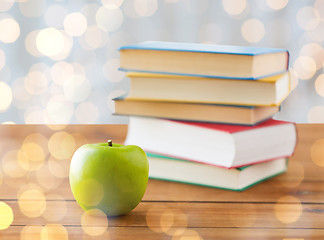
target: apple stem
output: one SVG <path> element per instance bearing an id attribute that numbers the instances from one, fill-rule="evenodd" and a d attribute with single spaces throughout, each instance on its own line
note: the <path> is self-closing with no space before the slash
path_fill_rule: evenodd
<path id="1" fill-rule="evenodd" d="M 112 144 L 112 140 L 108 140 L 108 146 L 114 146 Z"/>

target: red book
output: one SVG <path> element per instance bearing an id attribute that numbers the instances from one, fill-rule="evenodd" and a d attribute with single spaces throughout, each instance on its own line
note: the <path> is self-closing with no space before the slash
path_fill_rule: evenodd
<path id="1" fill-rule="evenodd" d="M 296 123 L 271 119 L 254 126 L 246 126 L 223 124 L 192 122 L 169 120 L 156 118 L 130 117 L 127 136 L 125 144 L 129 145 L 131 144 L 140 146 L 145 151 L 186 160 L 198 162 L 229 168 L 235 168 L 252 164 L 290 156 L 293 154 L 297 141 Z"/>

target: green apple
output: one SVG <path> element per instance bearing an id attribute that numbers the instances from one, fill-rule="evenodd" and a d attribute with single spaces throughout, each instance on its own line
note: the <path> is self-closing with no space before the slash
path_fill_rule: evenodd
<path id="1" fill-rule="evenodd" d="M 125 146 L 120 144 L 113 143 L 109 139 L 108 143 L 85 144 L 76 150 L 71 160 L 69 177 L 71 189 L 74 196 L 79 205 L 86 211 L 92 209 L 99 209 L 108 216 L 117 216 L 127 214 L 139 204 L 142 199 L 146 189 L 148 181 L 149 166 L 146 154 L 140 147 L 133 145 L 129 145 Z"/>

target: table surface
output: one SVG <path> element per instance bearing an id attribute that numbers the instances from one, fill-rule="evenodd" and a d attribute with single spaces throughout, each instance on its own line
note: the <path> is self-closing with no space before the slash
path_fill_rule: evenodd
<path id="1" fill-rule="evenodd" d="M 128 125 L 0 125 L 0 224 L 0 239 L 19 239 L 23 240 L 36 239 L 193 239 L 288 239 L 292 240 L 303 239 L 324 239 L 324 124 L 297 124 L 298 142 L 294 156 L 290 158 L 287 172 L 242 192 L 238 192 L 178 183 L 154 180 L 150 180 L 142 202 L 128 215 L 114 218 L 94 217 L 83 211 L 74 200 L 69 186 L 68 175 L 71 156 L 77 147 L 90 142 L 105 142 L 108 138 L 116 142 L 122 143 L 126 135 Z M 12 208 L 14 217 L 13 222 L 8 221 L 4 209 Z"/>

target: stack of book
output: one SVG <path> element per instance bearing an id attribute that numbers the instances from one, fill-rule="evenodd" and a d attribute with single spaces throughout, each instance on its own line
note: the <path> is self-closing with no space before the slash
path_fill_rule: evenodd
<path id="1" fill-rule="evenodd" d="M 123 96 L 115 99 L 115 114 L 130 116 L 126 144 L 138 145 L 146 151 L 149 159 L 151 178 L 188 183 L 240 191 L 286 171 L 288 158 L 293 154 L 297 139 L 296 127 L 294 123 L 272 119 L 273 115 L 280 110 L 280 105 L 289 95 L 291 82 L 288 69 L 289 51 L 281 49 L 199 44 L 160 42 L 145 42 L 138 44 L 120 47 L 120 69 L 127 72 L 130 82 L 130 90 L 127 96 Z"/>

